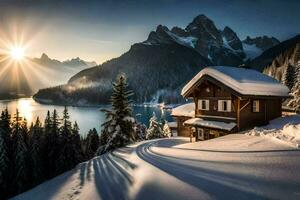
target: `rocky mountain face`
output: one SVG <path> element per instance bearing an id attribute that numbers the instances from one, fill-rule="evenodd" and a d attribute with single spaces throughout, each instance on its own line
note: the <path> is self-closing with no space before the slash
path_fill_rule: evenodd
<path id="1" fill-rule="evenodd" d="M 252 38 L 249 36 L 248 35 L 244 41 L 243 39 L 243 43 L 246 44 L 251 45 L 255 45 L 255 46 L 263 51 L 265 51 L 270 48 L 280 43 L 280 41 L 274 37 L 270 37 L 266 36 Z"/>
<path id="2" fill-rule="evenodd" d="M 298 35 L 288 40 L 282 42 L 267 50 L 257 57 L 250 62 L 249 61 L 249 66 L 250 66 L 255 69 L 262 72 L 262 71 L 266 70 L 266 68 L 274 69 L 279 68 L 283 66 L 287 66 L 290 62 L 293 65 L 298 62 L 298 58 L 293 56 L 292 55 L 296 47 L 300 41 L 300 35 Z"/>
<path id="3" fill-rule="evenodd" d="M 204 15 L 199 15 L 192 20 L 185 28 L 175 27 L 171 28 L 161 25 L 157 26 L 156 30 L 151 32 L 146 40 L 143 42 L 132 45 L 129 51 L 119 57 L 106 62 L 98 66 L 84 70 L 72 77 L 66 85 L 40 90 L 34 97 L 39 101 L 43 101 L 66 104 L 104 103 L 108 101 L 110 93 L 110 87 L 111 83 L 119 73 L 125 73 L 128 78 L 130 86 L 135 93 L 135 101 L 139 103 L 153 101 L 172 103 L 176 103 L 182 100 L 179 93 L 183 85 L 187 82 L 199 71 L 205 66 L 214 65 L 225 65 L 238 66 L 244 63 L 252 57 L 248 55 L 249 51 L 245 51 L 245 47 L 255 47 L 256 43 L 247 44 L 239 38 L 235 31 L 226 26 L 223 30 L 219 30 L 215 25 L 213 21 Z"/>
<path id="4" fill-rule="evenodd" d="M 89 63 L 77 58 L 61 62 L 57 60 L 49 58 L 46 54 L 42 54 L 40 58 L 27 58 L 26 62 L 22 62 L 18 64 L 20 66 L 15 66 L 16 64 L 9 63 L 9 61 L 5 60 L 0 62 L 0 70 L 3 69 L 0 79 L 0 99 L 15 98 L 27 96 L 31 96 L 32 95 L 42 88 L 56 85 L 65 83 L 66 77 L 70 77 L 74 74 L 86 68 L 90 67 Z M 9 65 L 11 67 L 5 67 Z"/>
<path id="5" fill-rule="evenodd" d="M 216 65 L 238 65 L 242 64 L 245 57 L 241 41 L 233 30 L 228 27 L 225 27 L 224 30 L 218 30 L 215 25 L 213 21 L 208 18 L 204 15 L 199 15 L 184 29 L 178 28 L 180 27 L 175 27 L 170 30 L 165 26 L 159 25 L 156 30 L 151 32 L 147 40 L 142 43 L 152 45 L 167 44 L 176 43 L 193 49 Z"/>

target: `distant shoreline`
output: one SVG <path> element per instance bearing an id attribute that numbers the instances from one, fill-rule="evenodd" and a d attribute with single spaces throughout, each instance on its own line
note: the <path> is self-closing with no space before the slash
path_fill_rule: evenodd
<path id="1" fill-rule="evenodd" d="M 66 106 L 79 107 L 99 107 L 105 105 L 109 105 L 107 104 L 63 104 L 55 103 L 51 100 L 38 98 L 34 97 L 31 97 L 33 100 L 41 104 L 50 105 Z M 180 104 L 169 104 L 149 102 L 145 102 L 143 103 L 137 103 L 139 104 L 134 103 L 133 106 L 144 107 L 160 107 L 163 109 L 171 109 L 179 105 Z"/>

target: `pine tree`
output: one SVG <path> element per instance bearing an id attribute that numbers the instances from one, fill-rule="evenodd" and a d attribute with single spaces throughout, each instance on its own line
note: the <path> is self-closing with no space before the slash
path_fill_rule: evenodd
<path id="1" fill-rule="evenodd" d="M 52 120 L 50 115 L 50 111 L 48 109 L 47 114 L 44 123 L 44 128 L 42 144 L 42 151 L 43 169 L 44 169 L 43 173 L 46 179 L 47 178 L 52 177 L 54 173 L 53 174 L 54 169 L 53 166 L 53 162 L 50 157 L 50 154 L 49 154 L 52 150 L 53 146 L 52 145 L 53 141 L 52 140 L 52 135 L 51 130 L 52 124 Z"/>
<path id="2" fill-rule="evenodd" d="M 45 162 L 46 160 L 45 172 L 48 178 L 55 176 L 56 175 L 57 175 L 59 170 L 56 167 L 56 163 L 58 162 L 59 148 L 59 130 L 60 124 L 59 117 L 56 110 L 54 109 L 52 113 L 51 117 L 49 117 L 50 115 L 48 112 L 47 115 L 45 122 L 45 140 L 46 145 L 45 154 L 46 155 Z M 50 122 L 50 127 L 49 125 Z"/>
<path id="3" fill-rule="evenodd" d="M 70 117 L 68 112 L 67 107 L 65 107 L 63 112 L 62 125 L 60 129 L 59 142 L 59 156 L 57 160 L 56 167 L 58 169 L 58 173 L 61 173 L 74 167 L 74 163 L 75 157 L 73 150 L 73 146 L 71 136 L 72 138 L 72 125 L 69 119 Z"/>
<path id="4" fill-rule="evenodd" d="M 97 132 L 95 128 L 94 129 L 90 129 L 88 134 L 87 136 L 86 153 L 88 159 L 92 158 L 94 156 L 98 149 L 100 145 L 100 140 Z"/>
<path id="5" fill-rule="evenodd" d="M 10 165 L 9 155 L 6 137 L 6 133 L 7 134 L 2 127 L 1 125 L 0 127 L 0 199 L 4 199 L 6 198 L 8 194 L 7 191 L 9 189 L 8 182 L 9 184 Z M 2 122 L 0 119 L 0 123 L 2 126 Z"/>
<path id="6" fill-rule="evenodd" d="M 14 138 L 14 171 L 15 175 L 14 180 L 15 184 L 15 188 L 17 192 L 21 192 L 25 190 L 27 188 L 28 184 L 28 164 L 27 159 L 28 159 L 26 143 L 25 144 L 25 139 L 24 135 L 28 133 L 24 133 L 25 129 L 23 122 L 22 124 L 22 119 L 19 114 L 19 110 L 16 110 L 16 113 L 13 122 L 12 130 L 12 134 Z"/>
<path id="7" fill-rule="evenodd" d="M 104 128 L 103 133 L 108 135 L 108 140 L 102 153 L 111 150 L 115 149 L 115 148 L 124 146 L 129 143 L 135 140 L 135 135 L 133 127 L 135 121 L 132 117 L 132 109 L 130 105 L 132 103 L 130 99 L 133 93 L 127 89 L 128 85 L 126 79 L 124 75 L 119 75 L 115 83 L 113 83 L 113 92 L 111 98 L 112 110 L 108 110 L 106 109 L 102 110 L 106 115 L 106 122 L 102 125 Z"/>
<path id="8" fill-rule="evenodd" d="M 42 139 L 43 131 L 42 126 L 40 122 L 39 117 L 37 117 L 35 124 L 31 127 L 30 132 L 32 133 L 31 136 L 29 151 L 30 164 L 31 174 L 31 180 L 34 186 L 35 185 L 39 183 L 43 180 L 43 172 L 42 153 L 42 146 L 41 148 L 42 143 Z"/>
<path id="9" fill-rule="evenodd" d="M 296 72 L 295 67 L 289 64 L 286 69 L 283 75 L 283 83 L 291 90 L 293 87 L 295 83 L 296 79 Z"/>
<path id="10" fill-rule="evenodd" d="M 81 140 L 79 132 L 79 128 L 77 123 L 75 120 L 75 122 L 72 129 L 72 141 L 73 147 L 74 161 L 74 165 L 82 161 L 83 154 L 82 151 Z"/>

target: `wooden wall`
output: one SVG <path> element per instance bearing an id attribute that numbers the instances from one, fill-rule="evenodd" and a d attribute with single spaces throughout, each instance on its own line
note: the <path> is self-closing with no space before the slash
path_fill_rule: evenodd
<path id="1" fill-rule="evenodd" d="M 197 103 L 199 99 L 208 99 L 210 103 L 209 104 L 209 110 L 201 110 L 197 109 L 196 112 L 196 116 L 204 115 L 221 116 L 225 117 L 236 118 L 236 97 L 224 89 L 213 84 L 208 81 L 200 84 L 195 92 L 195 103 Z M 233 101 L 231 106 L 232 108 L 231 112 L 222 112 L 218 111 L 218 100 L 229 100 Z M 218 120 L 217 118 L 213 120 Z"/>
<path id="2" fill-rule="evenodd" d="M 268 124 L 270 120 L 274 119 L 281 116 L 281 99 L 261 99 L 251 98 L 249 103 L 240 113 L 240 130 L 245 130 L 251 128 L 255 126 L 260 126 Z M 253 100 L 259 100 L 259 112 L 253 112 L 253 107 L 252 109 L 253 104 Z M 246 104 L 249 100 L 243 100 L 241 103 L 241 107 Z"/>
<path id="3" fill-rule="evenodd" d="M 186 137 L 190 137 L 191 132 L 191 128 L 187 126 L 185 126 L 183 125 L 184 121 L 189 120 L 187 119 L 191 119 L 188 117 L 177 117 L 175 118 L 177 122 L 177 132 L 178 136 Z"/>

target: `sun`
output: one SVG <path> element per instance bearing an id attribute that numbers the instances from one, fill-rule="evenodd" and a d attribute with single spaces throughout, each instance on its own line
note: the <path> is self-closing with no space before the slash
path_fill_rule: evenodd
<path id="1" fill-rule="evenodd" d="M 16 60 L 20 60 L 24 59 L 25 55 L 25 49 L 22 47 L 12 47 L 10 50 L 10 55 L 12 59 Z"/>

